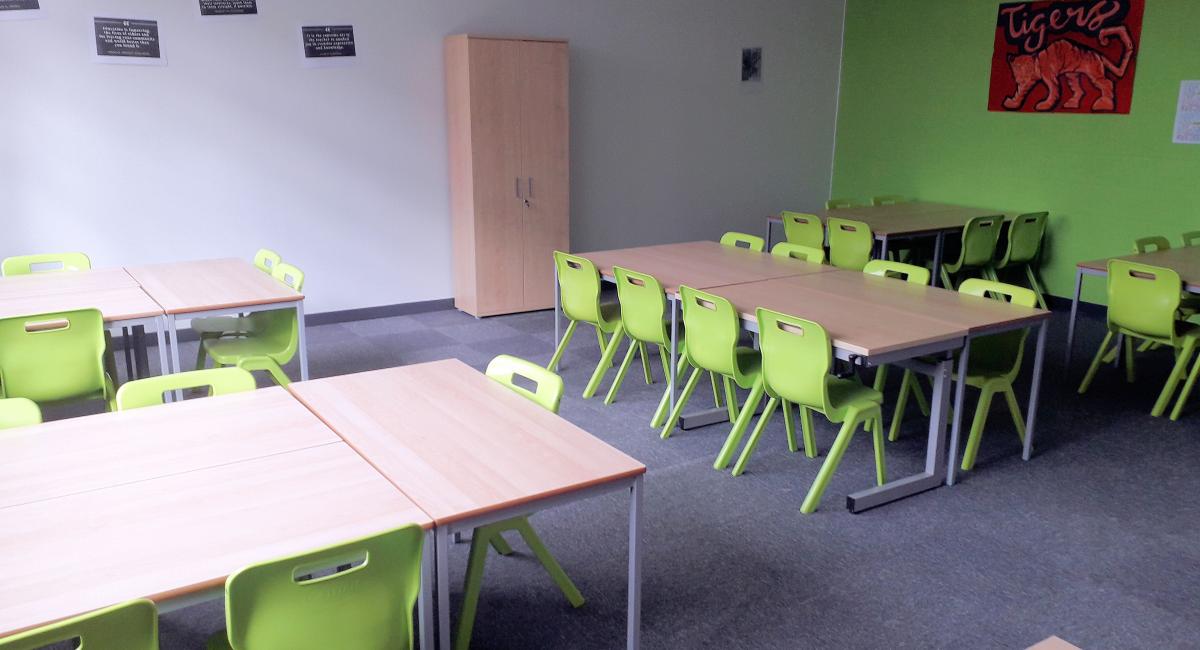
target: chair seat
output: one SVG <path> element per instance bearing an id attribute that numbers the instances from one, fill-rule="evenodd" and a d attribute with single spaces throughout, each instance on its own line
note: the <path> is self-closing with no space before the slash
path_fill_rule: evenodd
<path id="1" fill-rule="evenodd" d="M 620 306 L 618 302 L 600 303 L 600 310 L 601 322 L 597 324 L 601 330 L 607 333 L 613 332 L 620 321 Z"/>
<path id="2" fill-rule="evenodd" d="M 255 338 L 226 338 L 222 339 L 209 339 L 202 342 L 205 350 L 219 365 L 236 365 L 239 360 L 248 357 L 269 357 L 279 363 L 286 363 L 287 360 L 276 359 L 282 352 L 278 347 L 270 342 Z"/>
<path id="3" fill-rule="evenodd" d="M 826 379 L 830 407 L 834 412 L 826 414 L 832 421 L 841 421 L 850 407 L 863 402 L 870 402 L 876 404 L 883 404 L 883 395 L 879 391 L 853 380 L 830 376 Z"/>
<path id="4" fill-rule="evenodd" d="M 218 334 L 225 335 L 246 334 L 252 332 L 254 328 L 252 319 L 244 317 L 225 316 L 227 317 L 214 317 L 194 319 L 191 322 L 191 329 L 199 334 Z"/>

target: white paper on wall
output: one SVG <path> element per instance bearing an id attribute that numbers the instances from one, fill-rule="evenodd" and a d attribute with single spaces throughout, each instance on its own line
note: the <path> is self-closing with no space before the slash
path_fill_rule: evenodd
<path id="1" fill-rule="evenodd" d="M 1181 82 L 1181 86 L 1174 133 L 1174 143 L 1181 144 L 1200 144 L 1200 81 L 1195 80 Z"/>
<path id="2" fill-rule="evenodd" d="M 21 20 L 41 18 L 44 17 L 43 11 L 40 0 L 0 0 L 0 20 Z"/>

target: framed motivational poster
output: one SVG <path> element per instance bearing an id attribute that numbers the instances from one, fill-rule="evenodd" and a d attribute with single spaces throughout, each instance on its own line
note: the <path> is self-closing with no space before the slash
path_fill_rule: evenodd
<path id="1" fill-rule="evenodd" d="M 1008 2 L 1000 5 L 997 18 L 988 107 L 990 111 L 1089 113 L 1129 113 L 1132 102 L 1136 56 L 1140 40 L 1145 0 L 1053 0 L 1032 2 Z"/>

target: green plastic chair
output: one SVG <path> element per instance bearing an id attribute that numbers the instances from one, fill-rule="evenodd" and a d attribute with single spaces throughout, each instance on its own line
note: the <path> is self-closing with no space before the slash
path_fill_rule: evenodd
<path id="1" fill-rule="evenodd" d="M 909 200 L 903 196 L 895 195 L 884 195 L 882 196 L 877 196 L 872 198 L 872 205 L 877 207 L 882 206 L 894 205 L 907 202 Z"/>
<path id="2" fill-rule="evenodd" d="M 1020 214 L 1012 221 L 1008 230 L 1007 242 L 1002 257 L 985 271 L 991 280 L 999 282 L 998 271 L 1017 266 L 1023 267 L 1031 288 L 1036 295 L 1038 307 L 1046 309 L 1046 302 L 1034 266 L 1039 257 L 1048 216 L 1047 212 Z"/>
<path id="3" fill-rule="evenodd" d="M 1165 237 L 1161 236 L 1147 236 L 1135 240 L 1134 245 L 1134 250 L 1136 254 L 1141 254 L 1165 250 L 1169 250 L 1171 247 L 1169 240 Z"/>
<path id="4" fill-rule="evenodd" d="M 825 227 L 820 218 L 815 215 L 789 211 L 784 211 L 779 214 L 783 222 L 786 242 L 823 250 L 825 237 Z"/>
<path id="5" fill-rule="evenodd" d="M 1185 247 L 1200 246 L 1200 231 L 1189 231 L 1182 234 L 1183 243 Z"/>
<path id="6" fill-rule="evenodd" d="M 105 399 L 108 410 L 112 410 L 115 391 L 111 377 L 105 369 L 106 340 L 103 317 L 97 309 L 78 310 L 0 319 L 0 397 L 24 397 L 41 404 L 91 399 Z"/>
<path id="7" fill-rule="evenodd" d="M 35 425 L 43 422 L 40 410 L 36 403 L 26 398 L 0 398 L 0 429 L 12 428 Z"/>
<path id="8" fill-rule="evenodd" d="M 521 516 L 479 527 L 473 529 L 465 581 L 463 606 L 454 642 L 455 650 L 465 650 L 469 647 L 481 589 L 488 548 L 492 547 L 502 555 L 510 555 L 513 551 L 503 537 L 504 532 L 517 531 L 574 608 L 581 607 L 585 601 L 582 595 L 533 529 L 527 517 Z M 503 354 L 492 361 L 486 371 L 487 376 L 552 412 L 557 413 L 563 392 L 563 382 L 558 375 L 531 362 Z M 513 383 L 513 376 L 519 376 L 537 385 L 533 391 Z"/>
<path id="9" fill-rule="evenodd" d="M 775 409 L 782 401 L 790 448 L 795 450 L 794 427 L 791 423 L 791 404 L 800 407 L 806 455 L 815 458 L 815 444 L 812 426 L 811 411 L 822 413 L 833 423 L 842 423 L 841 428 L 801 507 L 802 513 L 809 514 L 816 510 L 830 479 L 837 468 L 852 437 L 860 425 L 871 430 L 873 435 L 877 484 L 882 485 L 887 481 L 881 410 L 882 394 L 853 380 L 841 379 L 830 374 L 832 363 L 832 345 L 828 332 L 817 323 L 761 308 L 756 311 L 763 362 L 760 385 L 764 386 L 770 399 L 734 469 L 735 476 L 743 471 Z M 755 405 L 748 403 L 743 412 L 752 412 Z"/>
<path id="10" fill-rule="evenodd" d="M 812 247 L 804 245 L 787 242 L 780 242 L 773 247 L 771 253 L 777 256 L 796 259 L 815 264 L 824 264 L 826 256 L 823 248 Z"/>
<path id="11" fill-rule="evenodd" d="M 661 433 L 663 439 L 669 438 L 693 392 L 702 372 L 709 372 L 723 379 L 727 409 L 733 427 L 714 465 L 717 470 L 727 465 L 734 449 L 743 436 L 763 389 L 759 380 L 761 360 L 758 350 L 738 345 L 741 328 L 739 314 L 728 300 L 719 296 L 682 285 L 680 289 L 684 327 L 687 333 L 684 348 L 685 367 L 689 364 L 693 369 Z M 750 410 L 739 409 L 734 387 L 752 390 L 746 403 Z"/>
<path id="12" fill-rule="evenodd" d="M 39 254 L 9 257 L 3 260 L 0 266 L 3 276 L 25 275 L 44 272 L 91 270 L 91 261 L 86 254 L 78 252 Z M 44 266 L 48 268 L 39 268 Z"/>
<path id="13" fill-rule="evenodd" d="M 163 404 L 163 394 L 170 391 L 208 388 L 208 396 L 214 396 L 256 390 L 256 381 L 249 371 L 235 367 L 228 367 L 186 372 L 154 377 L 127 382 L 116 393 L 116 411 L 122 411 L 159 405 Z"/>
<path id="14" fill-rule="evenodd" d="M 414 648 L 412 611 L 419 596 L 424 532 L 418 525 L 411 525 L 311 551 L 248 566 L 231 575 L 226 582 L 226 632 L 211 636 L 207 645 L 209 650 L 257 650 L 267 648 L 286 648 L 290 650 L 326 650 L 334 648 L 353 648 L 357 650 L 394 650 Z"/>
<path id="15" fill-rule="evenodd" d="M 857 201 L 853 199 L 843 199 L 845 198 L 838 199 L 832 198 L 826 201 L 825 208 L 828 210 L 844 209 L 848 208 L 859 207 Z"/>
<path id="16" fill-rule="evenodd" d="M 278 385 L 286 385 L 290 381 L 280 368 L 294 357 L 298 349 L 299 328 L 295 308 L 250 313 L 249 318 L 253 322 L 252 331 L 240 338 L 225 338 L 201 339 L 202 351 L 212 358 L 216 367 L 238 366 L 248 370 L 260 369 L 267 370 Z M 275 279 L 298 292 L 302 290 L 305 276 L 301 270 L 287 263 L 278 263 L 271 274 Z"/>
<path id="17" fill-rule="evenodd" d="M 253 331 L 253 320 L 247 316 L 221 316 L 195 319 L 190 322 L 190 326 L 193 331 L 200 335 L 201 339 L 219 338 L 229 336 L 243 336 Z M 254 257 L 254 265 L 261 270 L 269 275 L 273 274 L 273 268 L 282 262 L 281 256 L 273 250 L 262 248 L 257 251 Z M 203 345 L 198 346 L 197 370 L 204 368 L 205 361 Z"/>
<path id="18" fill-rule="evenodd" d="M 560 361 L 580 322 L 592 325 L 595 329 L 598 342 L 602 355 L 607 345 L 605 334 L 615 335 L 620 321 L 620 309 L 618 303 L 602 303 L 600 299 L 601 293 L 601 282 L 599 273 L 594 264 L 588 259 L 555 250 L 554 259 L 558 274 L 562 311 L 569 321 L 566 331 L 547 367 L 550 371 L 557 371 Z"/>
<path id="19" fill-rule="evenodd" d="M 1108 262 L 1108 289 L 1107 333 L 1078 390 L 1081 395 L 1088 390 L 1115 336 L 1123 335 L 1126 358 L 1126 380 L 1131 383 L 1135 380 L 1133 361 L 1133 339 L 1136 338 L 1172 347 L 1177 351 L 1176 362 L 1151 411 L 1153 417 L 1161 416 L 1174 393 L 1200 339 L 1200 326 L 1177 319 L 1181 298 L 1182 282 L 1177 272 L 1170 269 L 1116 259 Z M 1187 395 L 1185 391 L 1172 413 L 1172 418 L 1177 419 Z"/>
<path id="20" fill-rule="evenodd" d="M 874 242 L 874 237 L 869 225 L 863 222 L 838 218 L 828 218 L 829 260 L 833 266 L 847 270 L 860 271 L 870 259 Z"/>
<path id="21" fill-rule="evenodd" d="M 764 252 L 765 248 L 765 242 L 763 238 L 743 233 L 735 232 L 727 232 L 720 238 L 720 243 L 726 246 L 744 248 L 757 252 Z"/>
<path id="22" fill-rule="evenodd" d="M 958 259 L 953 262 L 944 262 L 940 270 L 943 286 L 948 289 L 955 289 L 950 277 L 969 269 L 974 269 L 986 276 L 993 261 L 999 237 L 1004 221 L 1003 215 L 977 217 L 970 219 L 963 228 Z"/>
<path id="23" fill-rule="evenodd" d="M 135 600 L 105 608 L 13 635 L 0 640 L 0 650 L 44 650 L 50 647 L 69 647 L 81 650 L 155 650 L 159 649 L 158 616 L 154 603 L 148 600 Z"/>
<path id="24" fill-rule="evenodd" d="M 929 285 L 931 278 L 931 271 L 924 267 L 887 260 L 871 260 L 864 267 L 863 272 L 870 275 L 892 278 L 915 284 Z M 915 373 L 906 369 L 903 374 L 899 395 L 888 439 L 895 440 L 898 435 L 899 422 L 902 420 L 908 395 L 913 394 L 923 415 L 929 417 L 929 405 Z M 882 365 L 877 368 L 873 389 L 883 394 L 889 369 L 888 365 Z"/>

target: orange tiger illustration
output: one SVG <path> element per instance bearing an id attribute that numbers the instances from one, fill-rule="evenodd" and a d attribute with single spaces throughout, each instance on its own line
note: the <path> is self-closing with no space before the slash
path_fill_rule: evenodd
<path id="1" fill-rule="evenodd" d="M 1079 108 L 1084 93 L 1080 77 L 1086 77 L 1102 94 L 1092 104 L 1092 111 L 1113 111 L 1116 105 L 1113 81 L 1105 74 L 1110 71 L 1118 80 L 1124 76 L 1134 52 L 1134 46 L 1126 26 L 1119 26 L 1101 30 L 1098 35 L 1100 46 L 1107 46 L 1110 36 L 1118 36 L 1124 47 L 1124 53 L 1119 64 L 1114 65 L 1103 53 L 1065 38 L 1053 42 L 1034 54 L 1015 56 L 1009 55 L 1008 59 L 1017 87 L 1014 95 L 1005 99 L 1002 105 L 1009 110 L 1019 110 L 1031 91 L 1041 82 L 1048 88 L 1048 95 L 1034 107 L 1039 111 L 1049 111 L 1057 105 L 1061 95 L 1060 77 L 1065 79 L 1071 93 L 1062 106 L 1069 109 Z"/>

